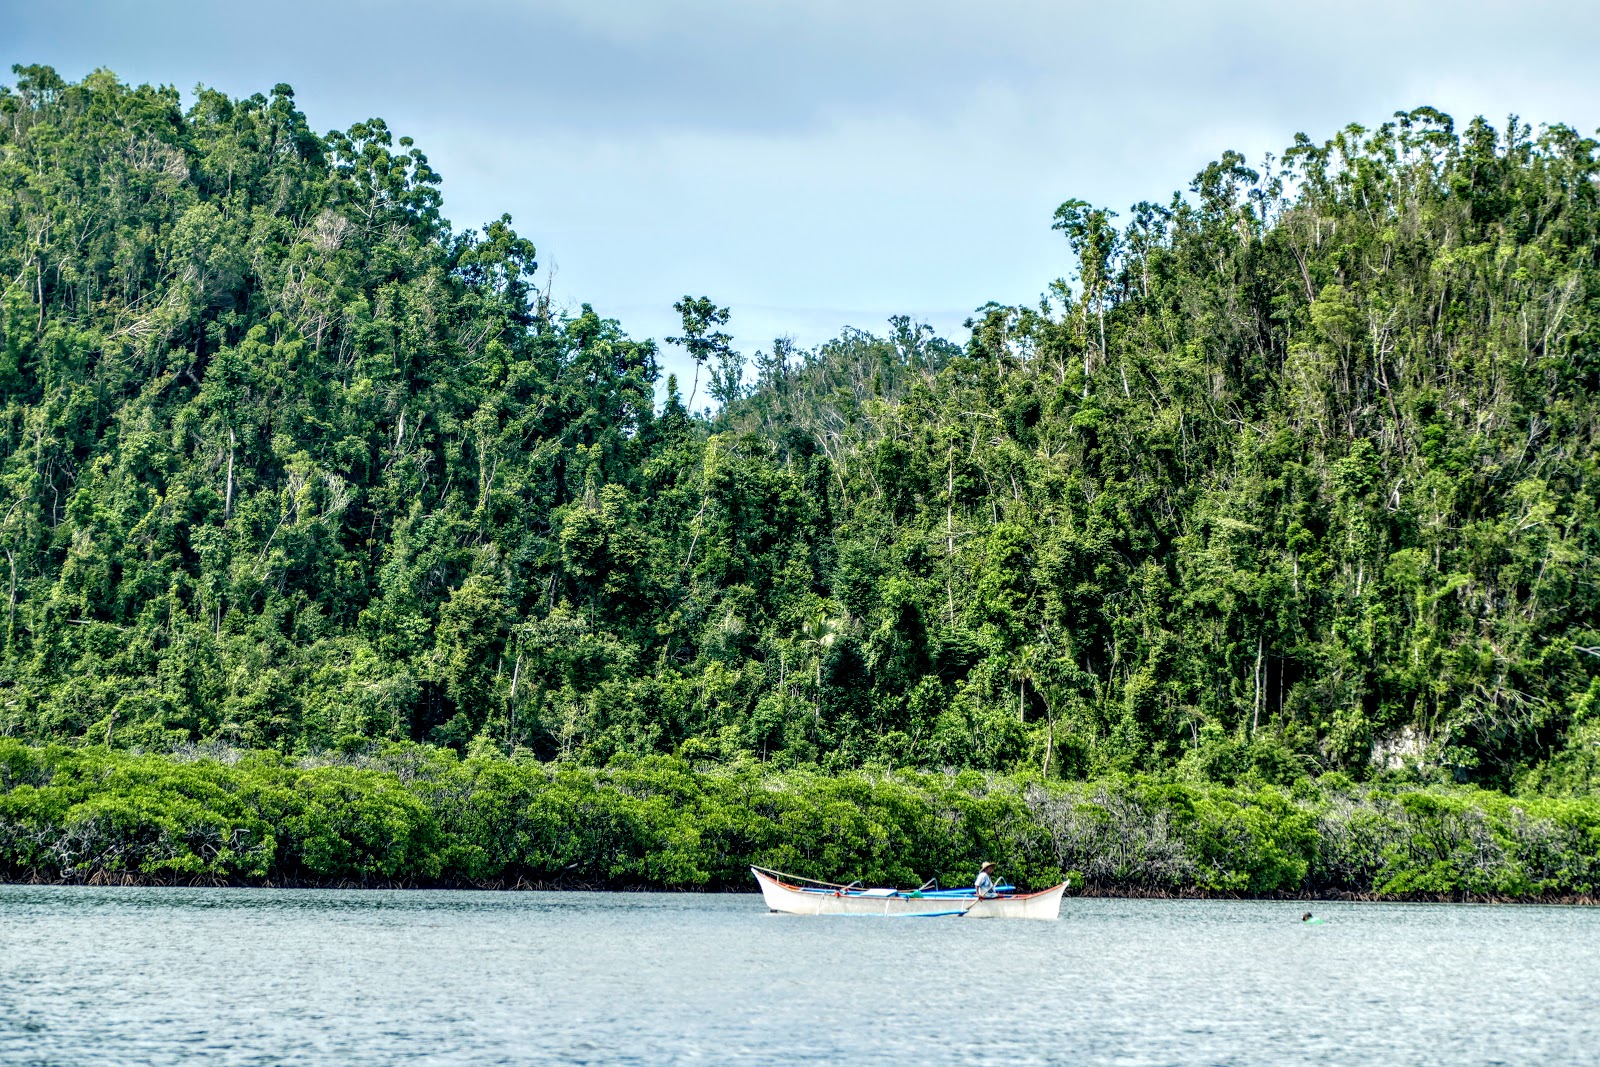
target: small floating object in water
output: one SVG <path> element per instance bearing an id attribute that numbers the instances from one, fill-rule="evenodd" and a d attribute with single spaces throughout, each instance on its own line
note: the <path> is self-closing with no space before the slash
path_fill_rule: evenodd
<path id="1" fill-rule="evenodd" d="M 1303 924 L 1310 925 L 1317 925 L 1324 924 L 1324 920 L 1319 917 L 1315 917 L 1311 912 L 1307 912 L 1302 915 L 1301 920 Z"/>
<path id="2" fill-rule="evenodd" d="M 869 915 L 895 917 L 967 917 L 1057 920 L 1066 883 L 1036 893 L 1018 893 L 1012 886 L 998 886 L 993 897 L 978 898 L 973 889 L 938 890 L 925 888 L 914 890 L 847 886 L 807 879 L 764 868 L 751 867 L 769 909 L 777 913 L 826 915 Z"/>

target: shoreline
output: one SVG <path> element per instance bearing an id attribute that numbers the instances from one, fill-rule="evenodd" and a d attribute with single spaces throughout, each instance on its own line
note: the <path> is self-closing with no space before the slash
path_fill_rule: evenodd
<path id="1" fill-rule="evenodd" d="M 300 766 L 265 758 L 234 763 L 27 746 L 0 740 L 0 881 L 45 884 L 342 888 L 751 892 L 751 863 L 885 886 L 918 884 L 931 875 L 947 885 L 966 885 L 980 860 L 993 860 L 1019 886 L 1044 887 L 1066 879 L 1076 895 L 1136 899 L 1233 899 L 1562 904 L 1600 904 L 1600 798 L 1515 797 L 1471 788 L 1318 788 L 1299 791 L 1148 779 L 1042 783 L 1028 778 L 901 772 L 819 773 L 704 769 L 668 756 L 609 768 L 551 767 L 490 757 L 448 758 L 427 750 L 406 750 L 421 762 L 394 767 Z"/>
<path id="2" fill-rule="evenodd" d="M 381 879 L 364 881 L 299 879 L 233 880 L 200 876 L 189 878 L 105 871 L 81 878 L 61 878 L 32 873 L 0 875 L 0 886 L 51 886 L 101 888 L 178 888 L 411 891 L 430 890 L 493 892 L 596 892 L 622 894 L 684 893 L 710 895 L 759 895 L 759 889 L 730 886 L 698 888 L 670 888 L 634 883 L 600 883 L 575 880 L 504 879 L 478 882 Z M 1413 893 L 1389 895 L 1345 890 L 1254 894 L 1202 889 L 1156 889 L 1144 887 L 1086 886 L 1066 891 L 1067 898 L 1146 900 L 1324 902 L 1388 904 L 1453 904 L 1495 906 L 1543 906 L 1600 907 L 1600 894 L 1553 894 L 1522 896 L 1463 893 Z"/>

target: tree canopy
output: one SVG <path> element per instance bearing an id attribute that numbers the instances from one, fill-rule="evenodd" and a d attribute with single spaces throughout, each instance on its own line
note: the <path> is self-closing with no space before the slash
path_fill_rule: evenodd
<path id="1" fill-rule="evenodd" d="M 20 67 L 0 96 L 0 538 L 7 613 L 0 645 L 0 735 L 152 750 L 206 739 L 294 753 L 404 738 L 594 764 L 657 752 L 788 765 L 1029 768 L 1051 777 L 1173 769 L 1223 781 L 1404 769 L 1494 785 L 1587 780 L 1600 738 L 1600 589 L 1594 567 L 1600 330 L 1600 159 L 1595 141 L 1563 125 L 1455 123 L 1429 107 L 1294 145 L 1255 166 L 1229 151 L 1172 199 L 1118 212 L 1069 199 L 1054 216 L 1077 279 L 1052 283 L 1036 306 L 981 306 L 963 347 L 906 318 L 805 351 L 783 340 L 746 361 L 721 331 L 730 309 L 686 295 L 682 343 L 698 366 L 688 405 L 672 380 L 658 406 L 658 350 L 589 306 L 562 312 L 537 285 L 535 247 L 504 216 L 474 230 L 452 228 L 428 157 L 377 119 L 318 135 L 284 85 L 245 99 L 124 84 L 104 70 L 71 84 L 47 67 Z M 690 412 L 707 362 L 715 414 Z"/>

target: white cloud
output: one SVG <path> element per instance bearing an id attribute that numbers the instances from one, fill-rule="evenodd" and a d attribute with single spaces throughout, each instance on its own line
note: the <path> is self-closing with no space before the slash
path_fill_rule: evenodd
<path id="1" fill-rule="evenodd" d="M 689 291 L 732 305 L 738 341 L 750 349 L 786 332 L 809 344 L 847 325 L 875 327 L 897 310 L 953 325 L 984 300 L 1028 301 L 1068 266 L 1062 242 L 1047 227 L 1056 202 L 1075 195 L 1120 209 L 1139 199 L 1163 199 L 1223 150 L 1280 151 L 1298 130 L 1323 137 L 1352 120 L 1372 126 L 1397 109 L 1432 103 L 1464 120 L 1477 112 L 1600 127 L 1600 22 L 1589 0 L 1406 2 L 1049 3 L 1032 0 L 762 0 L 500 0 L 472 5 L 284 0 L 271 11 L 187 0 L 66 0 L 47 6 L 0 0 L 0 60 L 53 63 L 73 77 L 105 64 L 127 77 L 250 92 L 290 80 L 315 125 L 324 128 L 377 114 L 416 136 L 445 175 L 447 212 L 463 226 L 509 211 L 559 269 L 557 295 L 590 300 L 640 336 L 672 332 L 671 301 Z"/>

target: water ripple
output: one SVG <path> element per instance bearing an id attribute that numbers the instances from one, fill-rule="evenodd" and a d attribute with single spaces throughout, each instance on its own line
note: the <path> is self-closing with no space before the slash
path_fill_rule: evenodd
<path id="1" fill-rule="evenodd" d="M 930 921 L 920 923 L 768 915 L 755 896 L 30 887 L 0 887 L 0 1063 L 32 1066 L 210 1064 L 727 1064 L 830 1061 L 870 1064 L 1069 1065 L 1498 1064 L 1600 1064 L 1600 911 L 1568 908 L 1323 904 L 1326 926 L 1301 926 L 1302 903 L 1067 900 L 1060 923 Z"/>

